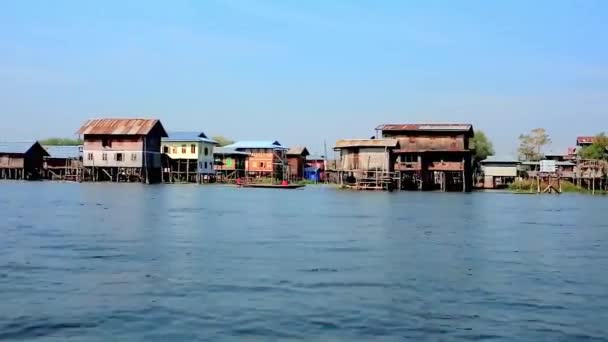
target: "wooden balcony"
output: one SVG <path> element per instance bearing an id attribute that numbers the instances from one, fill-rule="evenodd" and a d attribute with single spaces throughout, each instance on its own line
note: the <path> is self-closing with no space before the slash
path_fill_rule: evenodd
<path id="1" fill-rule="evenodd" d="M 432 171 L 463 171 L 464 169 L 464 164 L 461 162 L 430 162 L 429 165 L 428 169 Z"/>
<path id="2" fill-rule="evenodd" d="M 395 171 L 420 171 L 421 169 L 421 164 L 417 162 L 396 162 L 395 165 Z"/>

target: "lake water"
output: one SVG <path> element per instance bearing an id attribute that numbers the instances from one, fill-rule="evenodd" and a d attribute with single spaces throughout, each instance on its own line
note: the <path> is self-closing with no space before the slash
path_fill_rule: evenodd
<path id="1" fill-rule="evenodd" d="M 290 191 L 187 185 L 20 183 L 3 182 L 0 187 L 0 340 L 71 341 L 401 341 L 405 340 L 608 341 L 608 198 L 579 195 L 537 196 L 485 193 L 351 192 L 319 187 Z"/>

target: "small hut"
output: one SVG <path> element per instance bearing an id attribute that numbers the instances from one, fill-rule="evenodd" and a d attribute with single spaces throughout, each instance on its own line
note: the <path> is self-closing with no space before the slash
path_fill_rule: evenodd
<path id="1" fill-rule="evenodd" d="M 286 152 L 288 167 L 289 165 L 289 177 L 291 181 L 298 180 L 303 180 L 306 166 L 306 157 L 310 155 L 306 147 L 302 146 L 295 146 L 297 147 L 292 147 Z"/>
<path id="2" fill-rule="evenodd" d="M 81 179 L 82 165 L 82 156 L 83 146 L 61 146 L 55 145 L 53 146 L 44 146 L 44 147 L 50 155 L 44 158 L 44 171 L 46 179 L 55 180 L 67 180 L 78 181 Z"/>
<path id="3" fill-rule="evenodd" d="M 28 141 L 26 142 L 0 142 L 0 179 L 27 180 L 33 180 L 41 178 L 43 174 L 44 157 L 50 155 L 38 141 Z"/>
<path id="4" fill-rule="evenodd" d="M 395 139 L 348 139 L 348 140 L 338 140 L 333 150 L 339 151 L 340 155 L 338 165 L 339 180 L 341 185 L 351 187 L 358 189 L 392 189 L 395 185 L 394 164 L 392 161 L 392 150 L 399 147 L 399 141 Z"/>

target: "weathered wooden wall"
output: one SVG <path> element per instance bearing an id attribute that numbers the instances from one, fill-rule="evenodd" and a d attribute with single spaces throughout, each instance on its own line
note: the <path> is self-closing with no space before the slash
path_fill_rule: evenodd
<path id="1" fill-rule="evenodd" d="M 452 135 L 434 135 L 414 134 L 406 136 L 396 133 L 388 132 L 383 134 L 385 138 L 397 138 L 399 141 L 400 150 L 419 151 L 439 150 L 448 151 L 459 151 L 468 149 L 468 140 L 464 134 Z"/>
<path id="2" fill-rule="evenodd" d="M 341 163 L 340 167 L 342 171 L 351 170 L 372 171 L 381 170 L 389 171 L 389 152 L 382 148 L 360 148 L 356 149 L 345 149 L 341 150 Z"/>
<path id="3" fill-rule="evenodd" d="M 274 168 L 274 163 L 276 160 L 275 155 L 272 149 L 249 149 L 244 151 L 250 153 L 250 157 L 248 159 L 246 163 L 246 169 L 251 172 L 273 172 Z"/>
<path id="4" fill-rule="evenodd" d="M 23 168 L 25 167 L 24 162 L 24 155 L 6 154 L 1 154 L 0 157 L 0 168 Z"/>

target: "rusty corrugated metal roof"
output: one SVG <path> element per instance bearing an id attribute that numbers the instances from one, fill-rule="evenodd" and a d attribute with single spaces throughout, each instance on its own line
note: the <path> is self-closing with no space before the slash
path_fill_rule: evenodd
<path id="1" fill-rule="evenodd" d="M 289 150 L 285 153 L 288 155 L 292 155 L 305 156 L 309 155 L 309 153 L 306 147 L 302 146 L 296 146 L 289 148 Z"/>
<path id="2" fill-rule="evenodd" d="M 472 131 L 472 124 L 385 124 L 377 127 L 376 130 L 389 131 L 450 131 L 465 132 Z"/>
<path id="3" fill-rule="evenodd" d="M 86 135 L 100 134 L 113 135 L 148 135 L 156 125 L 160 125 L 162 137 L 167 137 L 167 133 L 158 119 L 114 119 L 108 118 L 106 119 L 92 119 L 87 121 L 77 132 L 77 134 Z"/>
<path id="4" fill-rule="evenodd" d="M 451 149 L 441 148 L 436 149 L 430 148 L 405 148 L 401 149 L 397 149 L 392 151 L 395 153 L 418 153 L 439 152 L 456 152 L 460 153 L 471 152 L 471 150 L 469 150 L 458 148 Z"/>
<path id="5" fill-rule="evenodd" d="M 365 147 L 379 147 L 394 148 L 398 146 L 398 139 L 343 139 L 337 141 L 334 149 L 348 148 Z"/>

